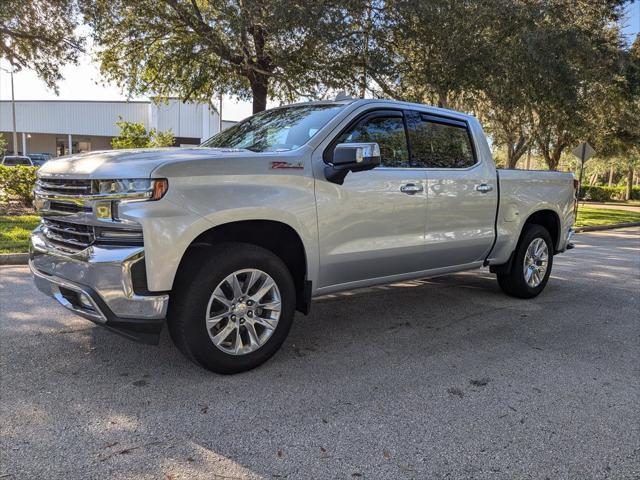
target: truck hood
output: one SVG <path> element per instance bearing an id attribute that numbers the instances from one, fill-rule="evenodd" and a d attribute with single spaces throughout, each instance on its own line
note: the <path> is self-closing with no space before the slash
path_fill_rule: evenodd
<path id="1" fill-rule="evenodd" d="M 97 151 L 63 157 L 46 162 L 37 173 L 42 176 L 101 179 L 130 178 L 148 178 L 157 167 L 169 163 L 193 160 L 227 159 L 235 157 L 245 157 L 257 156 L 261 154 L 241 149 L 205 148 L 196 147 L 192 148 L 165 148 L 118 150 Z"/>

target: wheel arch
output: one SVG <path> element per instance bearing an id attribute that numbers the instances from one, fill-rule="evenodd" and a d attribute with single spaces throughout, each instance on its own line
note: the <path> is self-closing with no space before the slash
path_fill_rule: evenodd
<path id="1" fill-rule="evenodd" d="M 530 213 L 526 219 L 521 224 L 517 238 L 517 240 L 513 243 L 513 247 L 507 261 L 504 263 L 490 265 L 490 271 L 493 273 L 504 273 L 510 271 L 515 253 L 520 243 L 526 227 L 528 225 L 534 224 L 543 226 L 549 233 L 552 239 L 553 249 L 552 255 L 556 253 L 558 249 L 558 244 L 560 240 L 561 227 L 560 216 L 555 210 L 547 207 L 543 207 Z"/>
<path id="2" fill-rule="evenodd" d="M 558 251 L 561 229 L 561 222 L 559 214 L 552 209 L 544 208 L 533 212 L 530 214 L 522 225 L 518 239 L 519 242 L 523 234 L 526 225 L 535 224 L 542 226 L 548 231 L 551 236 L 553 242 L 554 254 Z"/>
<path id="3" fill-rule="evenodd" d="M 296 290 L 296 309 L 306 314 L 310 311 L 311 283 L 308 279 L 309 265 L 306 248 L 301 236 L 291 225 L 277 220 L 255 219 L 246 219 L 218 224 L 200 233 L 186 248 L 179 263 L 173 283 L 179 280 L 181 274 L 197 263 L 201 255 L 206 255 L 206 251 L 213 248 L 218 244 L 229 242 L 247 243 L 257 245 L 270 251 L 280 258 L 288 268 L 293 278 Z"/>

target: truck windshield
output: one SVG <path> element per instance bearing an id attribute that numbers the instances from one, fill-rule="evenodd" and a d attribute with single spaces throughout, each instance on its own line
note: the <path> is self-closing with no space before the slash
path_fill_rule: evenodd
<path id="1" fill-rule="evenodd" d="M 221 132 L 204 142 L 201 146 L 223 148 L 246 149 L 256 152 L 272 152 L 292 150 L 305 144 L 323 126 L 344 107 L 344 104 L 330 104 L 299 105 L 274 109 L 261 112 Z"/>

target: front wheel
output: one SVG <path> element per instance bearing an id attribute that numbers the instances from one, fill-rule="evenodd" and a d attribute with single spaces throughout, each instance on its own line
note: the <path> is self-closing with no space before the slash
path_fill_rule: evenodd
<path id="1" fill-rule="evenodd" d="M 544 227 L 534 224 L 530 224 L 525 226 L 514 255 L 510 270 L 506 273 L 499 273 L 496 278 L 502 290 L 509 295 L 520 298 L 532 298 L 540 294 L 547 284 L 552 269 L 553 259 L 553 244 L 550 234 Z"/>
<path id="2" fill-rule="evenodd" d="M 295 309 L 295 288 L 290 272 L 281 259 L 266 249 L 251 244 L 230 243 L 215 246 L 215 254 L 205 250 L 199 254 L 196 262 L 187 265 L 180 275 L 170 303 L 168 321 L 170 333 L 178 348 L 188 357 L 209 370 L 219 373 L 237 373 L 257 367 L 269 359 L 279 348 L 287 336 L 291 326 Z M 204 260 L 201 255 L 209 255 Z"/>

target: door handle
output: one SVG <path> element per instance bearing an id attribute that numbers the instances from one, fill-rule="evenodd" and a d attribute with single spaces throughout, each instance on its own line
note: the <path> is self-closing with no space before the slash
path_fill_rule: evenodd
<path id="1" fill-rule="evenodd" d="M 411 183 L 410 183 L 400 187 L 400 191 L 404 193 L 409 195 L 413 195 L 415 194 L 423 191 L 423 187 L 422 185 L 418 185 Z"/>
<path id="2" fill-rule="evenodd" d="M 483 184 L 476 185 L 475 188 L 478 192 L 485 193 L 487 193 L 493 190 L 493 186 L 488 184 L 483 183 Z"/>

